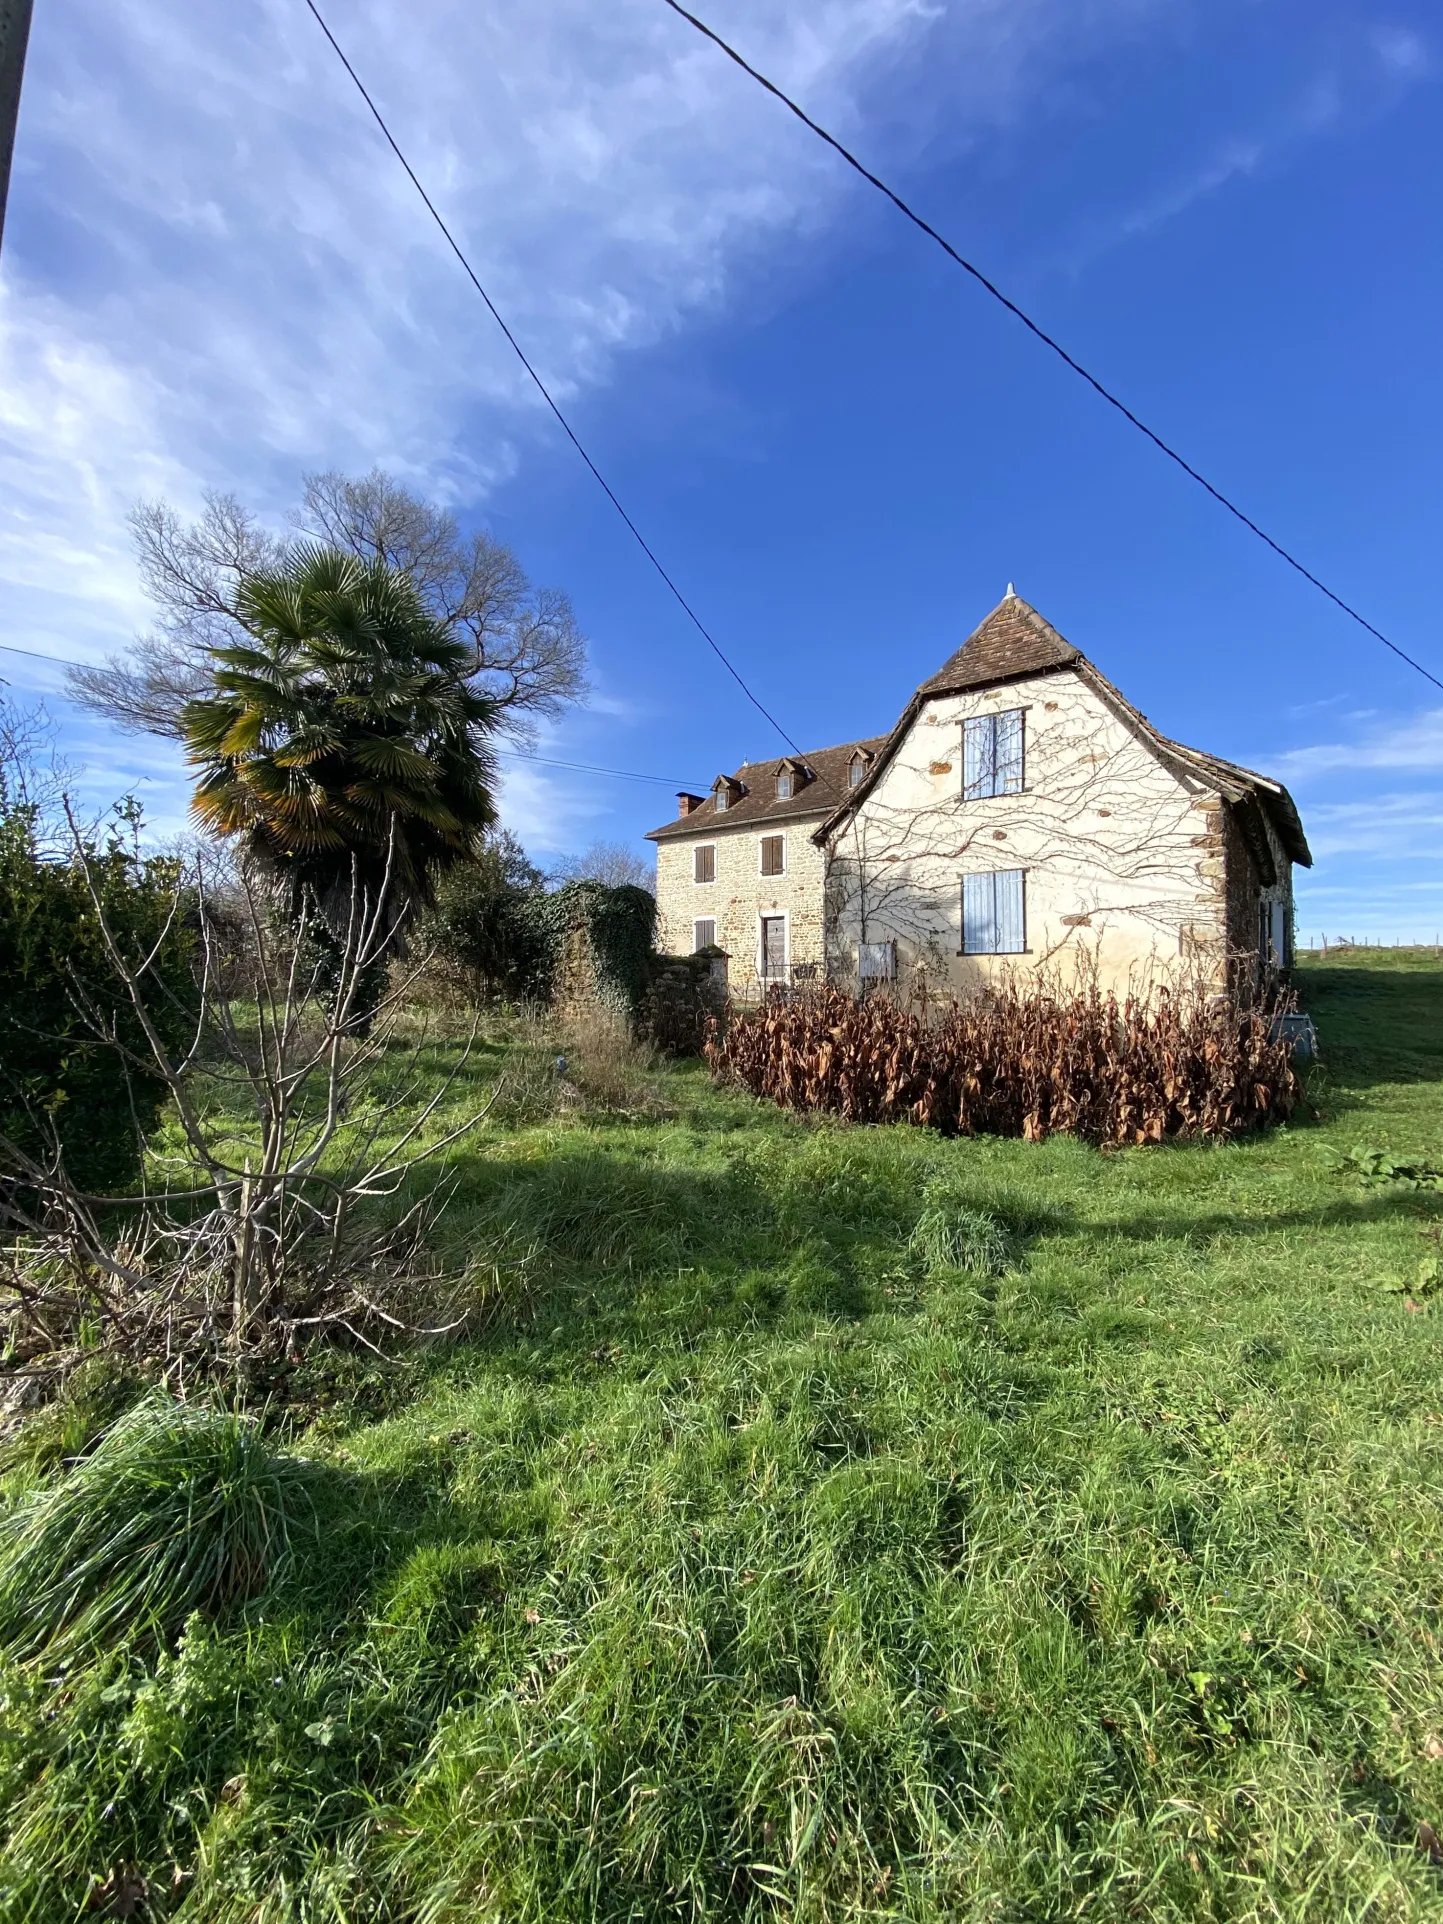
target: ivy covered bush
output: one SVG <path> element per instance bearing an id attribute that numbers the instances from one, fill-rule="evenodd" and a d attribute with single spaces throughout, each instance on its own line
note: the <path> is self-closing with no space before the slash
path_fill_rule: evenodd
<path id="1" fill-rule="evenodd" d="M 86 876 L 79 862 L 46 859 L 39 845 L 35 809 L 0 805 L 0 1200 L 5 1195 L 5 1142 L 40 1161 L 50 1158 L 57 1137 L 72 1181 L 92 1193 L 131 1188 L 139 1173 L 142 1140 L 157 1123 L 166 1092 L 158 1077 L 145 1074 L 146 1040 L 122 983 L 111 964 Z M 195 1017 L 194 936 L 185 918 L 173 915 L 178 869 L 169 859 L 141 858 L 116 839 L 86 851 L 90 876 L 117 941 L 130 959 L 154 954 L 147 1010 L 169 1047 L 183 1046 Z M 115 1040 L 106 1041 L 96 1028 L 109 1029 Z"/>
<path id="2" fill-rule="evenodd" d="M 474 864 L 455 870 L 439 884 L 437 903 L 423 933 L 435 946 L 441 961 L 469 975 L 478 993 L 545 1002 L 595 995 L 624 1009 L 633 1018 L 639 1011 L 650 981 L 656 905 L 649 891 L 632 885 L 611 886 L 586 879 L 547 891 L 537 872 L 502 847 L 492 847 Z"/>

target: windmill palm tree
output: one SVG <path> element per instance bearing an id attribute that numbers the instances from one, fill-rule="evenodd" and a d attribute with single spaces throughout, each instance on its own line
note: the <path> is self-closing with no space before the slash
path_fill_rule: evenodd
<path id="1" fill-rule="evenodd" d="M 189 759 L 200 772 L 191 808 L 202 826 L 239 840 L 251 861 L 288 882 L 293 903 L 313 902 L 334 934 L 343 929 L 358 884 L 397 934 L 431 898 L 435 875 L 475 855 L 495 814 L 489 735 L 497 719 L 497 705 L 467 685 L 476 657 L 428 613 L 406 575 L 325 546 L 300 543 L 276 567 L 244 577 L 235 603 L 250 640 L 214 650 L 214 693 L 187 703 L 180 718 Z"/>

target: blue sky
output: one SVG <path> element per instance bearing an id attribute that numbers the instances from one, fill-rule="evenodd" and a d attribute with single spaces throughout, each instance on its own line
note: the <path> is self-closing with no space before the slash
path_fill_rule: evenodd
<path id="1" fill-rule="evenodd" d="M 1294 789 L 1319 861 L 1299 882 L 1300 931 L 1430 939 L 1443 925 L 1443 699 L 1268 555 L 658 1 L 330 0 L 328 15 L 498 301 L 608 476 L 713 631 L 804 748 L 879 732 L 1012 582 L 1169 734 L 1282 776 Z M 51 0 L 37 12 L 0 278 L 0 641 L 94 659 L 146 624 L 123 521 L 135 497 L 234 491 L 280 524 L 305 468 L 390 466 L 512 542 L 535 577 L 570 591 L 591 642 L 594 700 L 547 732 L 543 754 L 696 782 L 778 745 L 681 616 L 544 412 L 375 133 L 299 0 L 198 8 L 183 0 Z M 706 0 L 712 21 L 831 126 L 1206 472 L 1406 648 L 1441 673 L 1442 476 L 1443 28 L 1431 6 L 1253 0 Z M 674 810 L 669 788 L 511 764 L 503 812 L 542 860 L 602 837 L 633 842 Z M 108 733 L 64 706 L 53 673 L 15 654 L 0 657 L 13 697 L 45 696 L 92 795 L 136 789 L 160 829 L 181 824 L 185 786 L 164 745 Z"/>

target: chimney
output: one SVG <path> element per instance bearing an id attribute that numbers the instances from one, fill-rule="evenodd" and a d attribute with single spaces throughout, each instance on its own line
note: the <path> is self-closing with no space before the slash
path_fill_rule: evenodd
<path id="1" fill-rule="evenodd" d="M 685 817 L 698 808 L 702 806 L 703 797 L 684 791 L 680 791 L 677 798 L 679 806 L 678 811 L 679 817 Z"/>

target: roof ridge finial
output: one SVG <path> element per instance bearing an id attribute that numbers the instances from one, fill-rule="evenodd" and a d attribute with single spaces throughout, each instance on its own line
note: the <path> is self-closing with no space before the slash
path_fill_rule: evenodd
<path id="1" fill-rule="evenodd" d="M 1009 581 L 1007 585 L 1006 594 L 1006 598 L 1016 598 L 1016 591 L 1013 582 Z"/>

